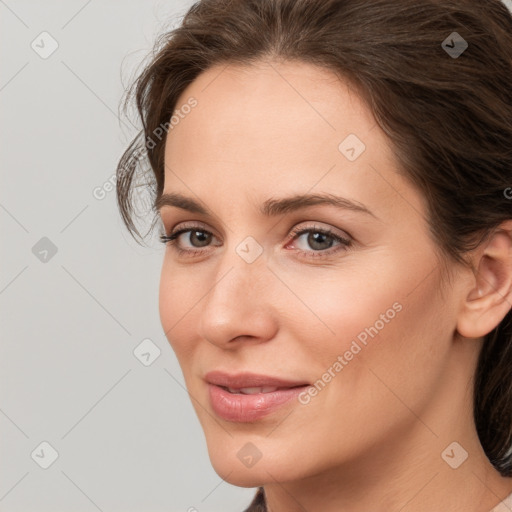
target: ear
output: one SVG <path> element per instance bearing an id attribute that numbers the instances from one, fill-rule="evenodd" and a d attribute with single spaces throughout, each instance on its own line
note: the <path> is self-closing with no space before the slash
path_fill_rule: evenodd
<path id="1" fill-rule="evenodd" d="M 489 240 L 475 251 L 474 267 L 478 270 L 469 282 L 458 317 L 457 330 L 462 336 L 469 338 L 478 338 L 486 335 L 498 325 L 512 308 L 512 219 L 501 224 L 493 233 Z"/>

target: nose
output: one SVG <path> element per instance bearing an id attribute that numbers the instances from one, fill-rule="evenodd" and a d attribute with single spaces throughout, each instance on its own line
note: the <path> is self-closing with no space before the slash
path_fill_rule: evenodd
<path id="1" fill-rule="evenodd" d="M 200 319 L 198 324 L 199 336 L 217 346 L 226 349 L 233 349 L 248 341 L 259 343 L 267 341 L 274 337 L 278 326 L 277 318 L 275 314 L 275 298 L 272 294 L 273 288 L 271 282 L 276 280 L 272 273 L 266 266 L 263 256 L 250 264 L 246 262 L 233 251 L 232 255 L 226 258 L 218 268 L 210 290 L 204 298 L 201 305 Z"/>

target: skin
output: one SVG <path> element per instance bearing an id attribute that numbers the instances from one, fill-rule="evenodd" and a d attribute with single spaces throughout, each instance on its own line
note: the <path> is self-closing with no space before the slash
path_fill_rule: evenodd
<path id="1" fill-rule="evenodd" d="M 489 511 L 512 491 L 512 479 L 501 477 L 485 456 L 473 423 L 471 385 L 483 336 L 500 323 L 512 304 L 512 225 L 508 223 L 471 256 L 478 273 L 450 263 L 450 286 L 427 228 L 425 197 L 396 172 L 397 164 L 385 135 L 353 88 L 329 71 L 306 63 L 267 61 L 249 67 L 218 65 L 201 74 L 181 95 L 177 107 L 196 97 L 198 105 L 169 131 L 165 145 L 165 192 L 178 192 L 199 201 L 210 213 L 205 216 L 168 205 L 161 208 L 162 227 L 168 234 L 192 223 L 214 234 L 206 246 L 189 232 L 178 238 L 181 249 L 203 251 L 194 257 L 180 256 L 172 245 L 166 247 L 161 276 L 159 301 L 162 326 L 180 364 L 197 415 L 205 434 L 211 463 L 218 474 L 233 485 L 248 487 L 264 486 L 270 511 L 378 512 Z M 315 383 L 359 335 L 396 303 L 403 307 L 307 405 L 290 402 L 267 417 L 251 423 L 228 422 L 214 415 L 203 374 L 216 368 L 229 372 L 248 371 Z M 333 193 L 364 204 L 376 217 L 323 204 L 273 217 L 262 216 L 257 209 L 265 200 L 306 192 Z M 318 248 L 307 234 L 290 236 L 293 227 L 330 229 L 354 242 L 348 249 L 329 238 Z M 363 141 L 367 149 L 352 163 L 339 151 L 338 145 L 351 133 Z M 235 250 L 248 235 L 261 245 L 263 253 L 249 265 Z M 468 453 L 468 458 L 455 470 L 440 456 L 454 440 Z M 249 469 L 237 458 L 238 451 L 249 441 L 263 454 L 260 460 Z M 324 254 L 313 259 L 298 251 Z"/>

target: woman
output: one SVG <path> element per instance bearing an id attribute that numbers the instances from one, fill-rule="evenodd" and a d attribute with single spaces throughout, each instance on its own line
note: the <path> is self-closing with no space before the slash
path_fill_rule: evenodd
<path id="1" fill-rule="evenodd" d="M 166 248 L 160 282 L 160 316 L 165 333 L 179 361 L 192 402 L 205 434 L 211 463 L 218 474 L 233 485 L 260 488 L 248 511 L 438 511 L 479 512 L 512 510 L 512 50 L 512 17 L 500 0 L 204 0 L 193 5 L 178 28 L 160 37 L 154 57 L 132 87 L 144 129 L 122 156 L 118 170 L 118 202 L 126 226 L 140 237 L 132 219 L 132 189 L 137 170 L 150 170 L 155 218 L 161 222 Z"/>

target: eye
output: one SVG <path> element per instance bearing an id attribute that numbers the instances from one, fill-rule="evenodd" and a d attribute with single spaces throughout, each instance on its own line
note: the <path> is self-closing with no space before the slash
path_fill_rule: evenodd
<path id="1" fill-rule="evenodd" d="M 329 256 L 341 250 L 346 250 L 350 247 L 352 242 L 348 237 L 344 237 L 335 233 L 330 229 L 315 226 L 306 228 L 295 228 L 290 235 L 295 239 L 299 239 L 307 235 L 303 240 L 312 250 L 299 249 L 297 252 L 306 257 L 320 258 Z"/>
<path id="2" fill-rule="evenodd" d="M 201 226 L 197 225 L 193 225 L 191 226 L 184 227 L 168 235 L 161 234 L 160 237 L 161 242 L 167 244 L 177 251 L 179 255 L 192 256 L 204 252 L 201 248 L 203 247 L 207 247 L 214 235 L 210 232 L 206 230 Z M 184 234 L 188 234 L 188 240 L 192 245 L 193 249 L 183 249 L 178 242 L 179 240 Z"/>
<path id="3" fill-rule="evenodd" d="M 341 250 L 346 250 L 351 246 L 352 242 L 348 237 L 344 237 L 335 233 L 329 229 L 314 226 L 306 228 L 296 228 L 290 233 L 291 241 L 309 235 L 302 240 L 313 250 L 296 249 L 298 253 L 309 258 L 327 257 Z M 204 249 L 210 246 L 210 242 L 215 238 L 213 234 L 199 225 L 190 225 L 182 228 L 168 235 L 160 234 L 160 241 L 169 245 L 180 255 L 185 256 L 193 256 L 205 252 Z M 192 248 L 184 249 L 178 243 L 181 237 L 187 233 L 187 239 Z"/>

